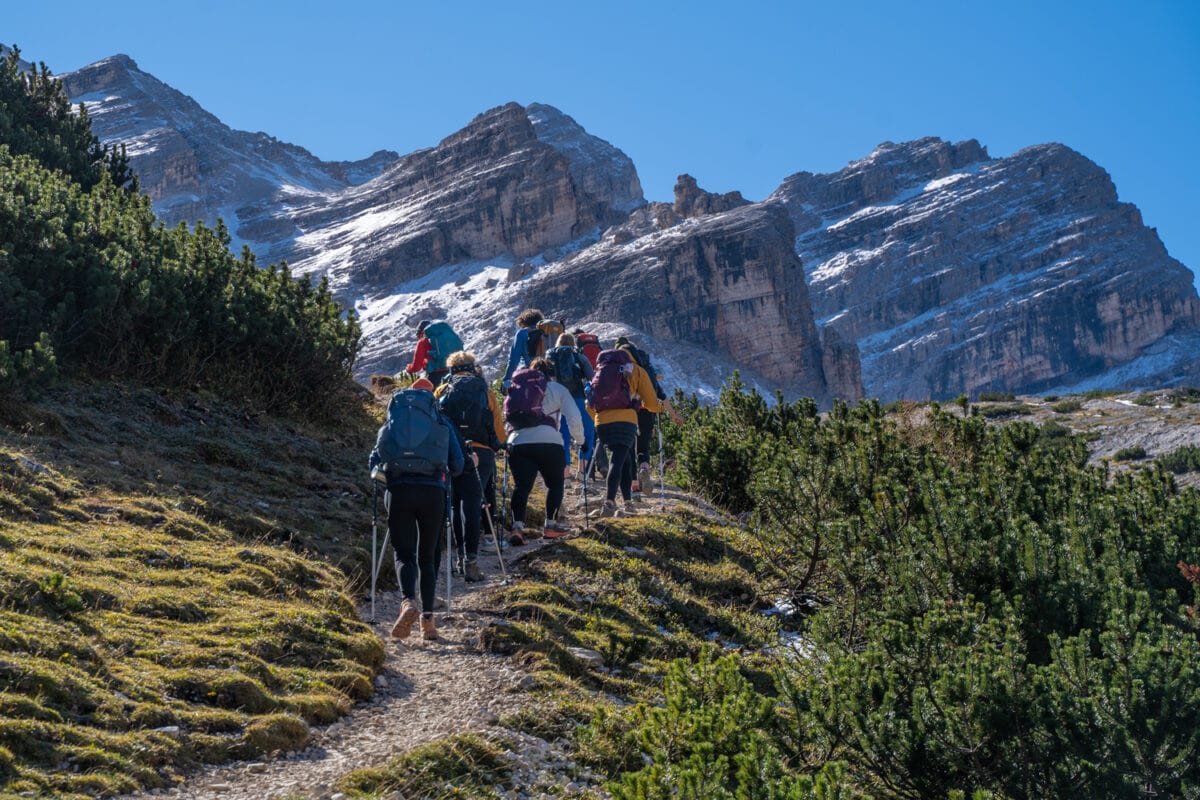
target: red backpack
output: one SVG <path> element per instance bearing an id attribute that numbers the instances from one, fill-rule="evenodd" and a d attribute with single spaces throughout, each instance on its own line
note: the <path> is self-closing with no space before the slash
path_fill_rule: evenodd
<path id="1" fill-rule="evenodd" d="M 635 409 L 639 406 L 632 398 L 627 379 L 626 366 L 633 363 L 632 357 L 624 350 L 605 350 L 599 354 L 597 360 L 597 368 L 591 381 L 591 405 L 597 412 L 620 409 Z"/>
<path id="2" fill-rule="evenodd" d="M 576 339 L 577 349 L 588 359 L 594 371 L 597 367 L 597 362 L 602 349 L 599 343 L 599 339 L 597 335 L 589 333 L 581 333 L 576 335 Z"/>

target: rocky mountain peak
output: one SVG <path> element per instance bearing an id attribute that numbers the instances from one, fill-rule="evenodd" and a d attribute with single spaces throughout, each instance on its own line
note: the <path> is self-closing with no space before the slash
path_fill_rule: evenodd
<path id="1" fill-rule="evenodd" d="M 750 203 L 737 191 L 720 194 L 710 193 L 699 188 L 696 179 L 690 174 L 679 175 L 674 190 L 674 200 L 673 209 L 681 218 L 687 218 L 728 211 Z"/>
<path id="2" fill-rule="evenodd" d="M 632 160 L 622 151 L 604 140 L 589 133 L 571 117 L 552 106 L 534 102 L 525 108 L 539 140 L 553 147 L 568 158 L 573 179 L 582 191 L 605 202 L 610 208 L 627 213 L 645 204 L 642 187 Z"/>

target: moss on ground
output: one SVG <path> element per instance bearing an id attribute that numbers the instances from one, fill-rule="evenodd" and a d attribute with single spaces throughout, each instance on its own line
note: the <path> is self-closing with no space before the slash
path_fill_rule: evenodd
<path id="1" fill-rule="evenodd" d="M 106 385 L 65 388 L 34 406 L 7 400 L 0 408 L 0 795 L 82 797 L 170 785 L 195 764 L 256 756 L 303 745 L 310 725 L 329 723 L 371 692 L 371 678 L 384 659 L 382 644 L 359 619 L 346 590 L 361 567 L 366 503 L 362 468 L 373 422 L 365 412 L 342 430 L 304 431 L 285 422 L 257 420 L 199 398 L 173 399 Z"/>

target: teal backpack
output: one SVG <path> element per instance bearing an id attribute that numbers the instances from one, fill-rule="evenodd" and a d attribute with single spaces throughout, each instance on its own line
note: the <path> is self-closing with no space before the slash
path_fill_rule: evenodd
<path id="1" fill-rule="evenodd" d="M 447 369 L 446 360 L 452 353 L 463 350 L 463 343 L 461 339 L 445 321 L 436 321 L 427 326 L 424 330 L 424 334 L 430 343 L 430 351 L 429 360 L 426 366 L 427 373 Z"/>
<path id="2" fill-rule="evenodd" d="M 448 463 L 450 430 L 441 420 L 437 402 L 430 392 L 419 390 L 401 390 L 392 396 L 387 412 L 386 431 L 379 444 L 379 458 L 385 464 L 389 483 L 407 476 L 438 477 L 445 473 Z"/>

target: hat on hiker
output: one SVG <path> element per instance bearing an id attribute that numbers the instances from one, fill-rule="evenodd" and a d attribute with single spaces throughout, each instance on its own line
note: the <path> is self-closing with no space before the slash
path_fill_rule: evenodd
<path id="1" fill-rule="evenodd" d="M 431 324 L 431 320 L 423 319 L 418 324 L 416 330 L 418 334 L 423 333 L 425 329 Z"/>
<path id="2" fill-rule="evenodd" d="M 614 348 L 619 348 L 623 345 L 630 343 L 626 336 L 621 336 L 617 337 Z"/>
<path id="3" fill-rule="evenodd" d="M 431 392 L 434 391 L 434 384 L 426 378 L 420 378 L 413 382 L 410 388 L 418 390 L 422 390 Z"/>

